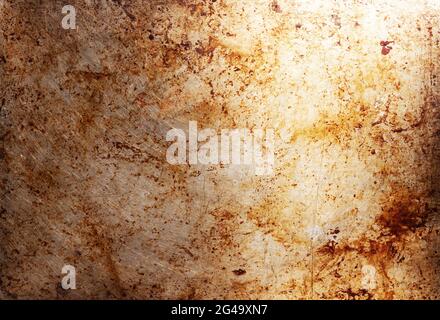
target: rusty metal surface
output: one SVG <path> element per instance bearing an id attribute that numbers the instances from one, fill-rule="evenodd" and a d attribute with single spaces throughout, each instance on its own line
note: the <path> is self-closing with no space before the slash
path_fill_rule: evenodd
<path id="1" fill-rule="evenodd" d="M 76 298 L 283 299 L 440 299 L 440 288 L 438 194 L 440 66 L 440 6 L 438 1 L 386 0 L 295 1 L 231 0 L 70 1 L 77 9 L 78 30 L 61 29 L 61 1 L 0 1 L 1 200 L 0 225 L 0 298 L 37 298 L 70 299 Z M 273 174 L 259 177 L 243 166 L 172 165 L 166 162 L 166 132 L 174 127 L 187 128 L 189 121 L 197 121 L 200 128 L 274 128 L 276 138 L 275 149 L 276 160 Z M 76 267 L 78 289 L 66 291 L 60 287 L 61 269 L 66 263 Z"/>

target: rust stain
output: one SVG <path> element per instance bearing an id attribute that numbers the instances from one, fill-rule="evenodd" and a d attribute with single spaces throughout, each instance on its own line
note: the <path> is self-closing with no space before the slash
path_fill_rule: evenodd
<path id="1" fill-rule="evenodd" d="M 388 55 L 391 51 L 394 48 L 389 45 L 394 43 L 394 41 L 381 41 L 380 44 L 382 48 L 381 52 L 383 56 L 384 55 Z"/>
<path id="2" fill-rule="evenodd" d="M 403 6 L 399 0 L 387 0 L 367 5 L 356 0 L 322 1 L 316 6 L 307 1 L 268 0 L 218 1 L 181 0 L 115 1 L 96 3 L 77 1 L 80 29 L 70 33 L 60 27 L 60 9 L 55 2 L 4 1 L 0 9 L 0 183 L 2 194 L 0 205 L 0 298 L 113 299 L 440 299 L 438 254 L 439 236 L 438 206 L 439 156 L 439 24 L 440 7 L 429 2 Z M 198 121 L 199 127 L 216 129 L 274 129 L 276 165 L 272 176 L 251 175 L 248 167 L 183 165 L 167 164 L 165 133 L 174 127 L 187 129 L 189 121 Z M 78 269 L 78 290 L 66 293 L 59 285 L 61 265 L 72 262 Z"/>

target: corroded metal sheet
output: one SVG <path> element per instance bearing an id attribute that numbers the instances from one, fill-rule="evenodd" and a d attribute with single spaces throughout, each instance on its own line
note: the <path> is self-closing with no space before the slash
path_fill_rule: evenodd
<path id="1" fill-rule="evenodd" d="M 439 173 L 440 41 L 440 3 L 434 0 L 337 0 L 239 0 L 69 1 L 76 10 L 76 29 L 65 29 L 62 25 L 64 3 L 57 1 L 0 0 L 0 52 L 1 124 L 0 298 L 89 299 L 93 298 L 202 299 L 440 299 Z M 274 130 L 274 166 L 265 174 L 256 174 L 253 165 L 183 163 L 174 165 L 167 161 L 167 133 L 174 128 L 188 134 L 190 122 L 196 122 L 199 130 L 209 128 L 218 133 L 227 129 Z M 64 290 L 60 283 L 63 265 L 76 267 L 76 290 Z"/>

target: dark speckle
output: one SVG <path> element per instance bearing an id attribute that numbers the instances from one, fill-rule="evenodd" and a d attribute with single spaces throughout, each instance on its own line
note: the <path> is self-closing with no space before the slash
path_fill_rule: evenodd
<path id="1" fill-rule="evenodd" d="M 242 269 L 236 269 L 238 270 L 233 270 L 233 273 L 237 276 L 242 276 L 242 275 L 246 274 L 246 270 Z"/>
<path id="2" fill-rule="evenodd" d="M 282 11 L 281 7 L 280 6 L 276 0 L 272 2 L 271 6 L 272 10 L 276 12 L 277 13 L 281 13 Z"/>

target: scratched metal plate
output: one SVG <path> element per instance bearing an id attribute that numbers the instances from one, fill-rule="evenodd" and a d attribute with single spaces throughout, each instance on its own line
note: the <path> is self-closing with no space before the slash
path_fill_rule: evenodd
<path id="1" fill-rule="evenodd" d="M 439 198 L 440 4 L 434 0 L 331 1 L 229 0 L 69 1 L 77 10 L 77 30 L 61 28 L 63 1 L 0 0 L 0 137 L 1 210 L 0 215 L 0 298 L 72 298 L 287 299 L 440 299 L 440 221 L 438 217 Z M 203 128 L 274 128 L 276 136 L 276 161 L 273 175 L 257 176 L 240 167 L 170 165 L 166 160 L 166 132 L 174 127 L 185 127 L 194 120 Z M 60 287 L 62 266 L 74 265 L 77 273 L 77 290 L 65 290 Z"/>

